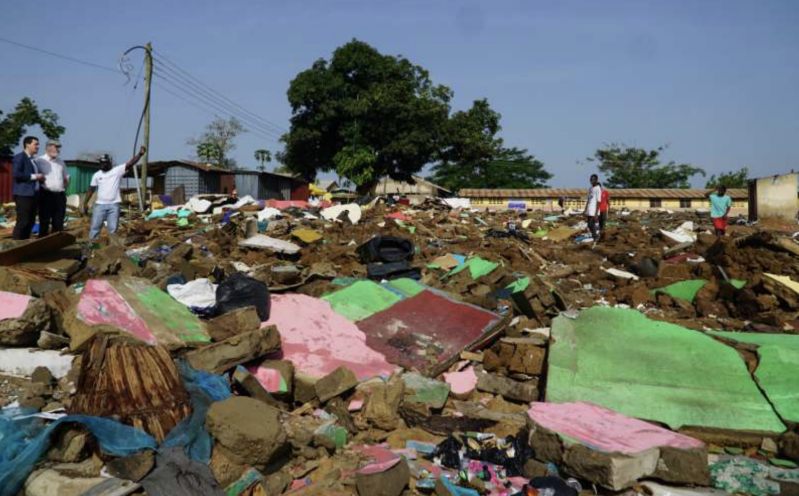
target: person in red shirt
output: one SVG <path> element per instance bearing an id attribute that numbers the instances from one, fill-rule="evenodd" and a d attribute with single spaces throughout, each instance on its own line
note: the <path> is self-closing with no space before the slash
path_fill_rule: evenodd
<path id="1" fill-rule="evenodd" d="M 599 223 L 600 229 L 599 240 L 603 239 L 605 235 L 605 225 L 609 209 L 609 204 L 610 198 L 608 190 L 603 187 L 600 182 L 598 184 L 601 189 L 601 195 L 599 205 Z"/>

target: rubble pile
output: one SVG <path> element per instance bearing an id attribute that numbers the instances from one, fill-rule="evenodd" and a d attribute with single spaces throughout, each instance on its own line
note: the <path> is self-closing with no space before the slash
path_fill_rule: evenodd
<path id="1" fill-rule="evenodd" d="M 0 495 L 328 495 L 395 496 L 415 494 L 576 496 L 581 493 L 641 495 L 792 494 L 799 491 L 799 245 L 790 225 L 732 224 L 729 237 L 717 239 L 702 212 L 615 212 L 601 243 L 594 243 L 580 214 L 532 212 L 483 212 L 452 208 L 433 200 L 419 207 L 391 204 L 379 197 L 360 204 L 277 208 L 252 200 L 214 196 L 124 217 L 118 234 L 87 242 L 88 219 L 79 217 L 67 223 L 70 231 L 23 243 L 0 239 Z M 13 209 L 0 212 L 11 223 Z"/>

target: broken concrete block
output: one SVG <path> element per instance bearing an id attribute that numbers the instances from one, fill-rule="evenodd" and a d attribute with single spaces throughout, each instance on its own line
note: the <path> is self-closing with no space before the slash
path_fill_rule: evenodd
<path id="1" fill-rule="evenodd" d="M 212 344 L 189 352 L 184 356 L 195 370 L 202 370 L 218 374 L 244 363 L 279 351 L 281 344 L 280 335 L 274 325 L 231 337 L 221 342 Z"/>
<path id="2" fill-rule="evenodd" d="M 315 385 L 316 394 L 322 403 L 353 388 L 358 384 L 358 380 L 354 373 L 344 366 L 340 366 L 334 371 L 317 381 Z"/>
<path id="3" fill-rule="evenodd" d="M 298 403 L 309 403 L 317 397 L 316 394 L 315 383 L 319 380 L 309 375 L 299 372 L 295 375 L 294 388 L 294 400 Z"/>
<path id="4" fill-rule="evenodd" d="M 261 322 L 254 306 L 248 306 L 231 311 L 224 314 L 213 319 L 208 322 L 208 332 L 214 342 L 219 342 L 239 334 L 254 331 L 260 328 Z"/>
<path id="5" fill-rule="evenodd" d="M 106 470 L 113 476 L 122 479 L 138 482 L 149 474 L 155 465 L 155 453 L 150 450 L 144 450 L 131 456 L 116 458 L 106 464 Z"/>
<path id="6" fill-rule="evenodd" d="M 47 367 L 56 379 L 60 379 L 66 376 L 70 370 L 75 357 L 72 355 L 63 355 L 59 352 L 54 350 L 40 350 L 33 348 L 0 348 L 0 374 L 24 377 L 30 377 L 38 367 Z"/>
<path id="7" fill-rule="evenodd" d="M 81 460 L 81 456 L 86 445 L 88 435 L 76 429 L 64 429 L 58 436 L 57 440 L 47 453 L 47 458 L 51 461 L 62 463 L 74 463 Z"/>
<path id="8" fill-rule="evenodd" d="M 292 393 L 293 389 L 294 375 L 295 371 L 293 362 L 286 360 L 265 360 L 259 364 L 248 368 L 249 372 L 258 380 L 265 390 L 271 393 L 281 395 L 287 395 Z"/>
<path id="9" fill-rule="evenodd" d="M 381 471 L 379 469 L 371 470 L 367 467 L 356 474 L 356 486 L 359 496 L 400 496 L 409 483 L 410 479 L 410 471 L 407 463 L 404 458 L 399 458 L 401 459 L 389 468 Z"/>
<path id="10" fill-rule="evenodd" d="M 287 436 L 281 421 L 279 410 L 269 406 L 258 400 L 247 397 L 233 397 L 213 404 L 206 415 L 206 427 L 218 444 L 226 450 L 226 454 L 233 462 L 243 465 L 262 467 L 268 464 L 287 442 Z"/>
<path id="11" fill-rule="evenodd" d="M 370 387 L 370 394 L 362 412 L 363 418 L 379 428 L 385 430 L 391 430 L 397 427 L 399 419 L 398 410 L 403 398 L 405 388 L 404 383 L 401 379 L 395 377 L 390 381 L 386 383 L 375 384 Z"/>
<path id="12" fill-rule="evenodd" d="M 705 445 L 700 441 L 589 403 L 533 403 L 528 413 L 528 426 L 530 430 L 530 444 L 540 460 L 557 464 L 567 473 L 616 491 L 626 488 L 641 478 L 652 476 L 667 481 L 687 484 L 708 485 L 710 481 L 707 465 L 707 453 Z"/>
<path id="13" fill-rule="evenodd" d="M 5 292 L 0 292 L 0 345 L 17 346 L 31 346 L 37 343 L 40 331 L 49 331 L 51 327 L 51 313 L 49 308 L 43 300 L 31 298 L 30 296 Z"/>
<path id="14" fill-rule="evenodd" d="M 54 350 L 61 349 L 68 347 L 70 343 L 69 338 L 44 331 L 42 331 L 36 344 L 38 348 Z"/>
<path id="15" fill-rule="evenodd" d="M 478 373 L 477 389 L 489 393 L 502 395 L 504 398 L 529 403 L 538 399 L 538 381 L 519 382 L 509 378 L 495 374 L 485 373 Z"/>
<path id="16" fill-rule="evenodd" d="M 216 445 L 213 449 L 211 459 L 209 463 L 209 467 L 219 485 L 224 487 L 231 484 L 240 478 L 247 468 L 245 465 L 232 461 L 225 448 Z"/>
<path id="17" fill-rule="evenodd" d="M 246 391 L 249 396 L 277 408 L 283 408 L 280 402 L 271 395 L 253 375 L 242 366 L 237 366 L 233 374 L 233 380 Z"/>
<path id="18" fill-rule="evenodd" d="M 521 342 L 515 345 L 514 353 L 509 364 L 509 371 L 531 375 L 540 375 L 543 371 L 545 360 L 546 350 L 543 348 L 531 343 L 525 343 Z M 538 338 L 532 338 L 531 341 L 538 342 Z"/>
<path id="19" fill-rule="evenodd" d="M 46 384 L 48 385 L 52 384 L 55 380 L 54 376 L 46 366 L 40 366 L 35 368 L 31 376 L 31 380 L 36 383 Z"/>
<path id="20" fill-rule="evenodd" d="M 449 395 L 450 387 L 448 383 L 431 379 L 414 372 L 410 372 L 402 375 L 402 379 L 404 383 L 406 392 L 410 393 L 406 401 L 425 404 L 432 408 L 437 409 L 443 408 Z"/>

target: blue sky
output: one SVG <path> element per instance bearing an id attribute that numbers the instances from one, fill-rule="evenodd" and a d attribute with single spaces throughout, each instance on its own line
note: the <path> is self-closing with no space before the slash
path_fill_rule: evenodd
<path id="1" fill-rule="evenodd" d="M 619 142 L 648 148 L 669 143 L 667 158 L 704 167 L 711 174 L 747 166 L 758 176 L 799 169 L 799 28 L 799 2 L 791 0 L 627 0 L 531 0 L 505 1 L 355 0 L 337 1 L 207 0 L 187 2 L 143 0 L 127 2 L 49 0 L 36 2 L 4 2 L 0 10 L 4 22 L 3 37 L 113 68 L 124 49 L 151 41 L 156 50 L 209 86 L 285 130 L 291 113 L 285 96 L 290 80 L 320 57 L 328 58 L 336 47 L 356 37 L 389 54 L 401 54 L 429 70 L 434 81 L 455 90 L 454 109 L 466 109 L 474 99 L 486 97 L 502 117 L 503 135 L 508 145 L 529 148 L 555 175 L 552 186 L 581 186 L 593 168 L 583 160 L 604 143 Z M 69 159 L 82 151 L 108 149 L 123 161 L 130 155 L 143 98 L 141 85 L 136 90 L 122 76 L 0 43 L 0 109 L 8 111 L 24 96 L 31 96 L 41 107 L 55 109 L 66 128 L 63 153 Z M 213 118 L 156 87 L 153 94 L 152 159 L 188 158 L 193 152 L 185 142 Z M 251 133 L 240 138 L 234 156 L 243 165 L 254 166 L 253 151 L 258 148 L 279 149 L 278 142 Z M 133 56 L 138 71 L 142 52 Z"/>

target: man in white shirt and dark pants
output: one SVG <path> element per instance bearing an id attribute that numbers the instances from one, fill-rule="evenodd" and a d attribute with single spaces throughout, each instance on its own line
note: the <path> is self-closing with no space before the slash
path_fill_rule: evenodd
<path id="1" fill-rule="evenodd" d="M 586 215 L 588 226 L 592 235 L 594 242 L 599 241 L 599 234 L 597 226 L 597 221 L 599 214 L 599 204 L 601 200 L 602 192 L 597 175 L 595 174 L 590 176 L 591 187 L 588 194 L 586 207 L 584 213 Z"/>
<path id="2" fill-rule="evenodd" d="M 36 164 L 39 171 L 45 178 L 40 190 L 39 205 L 39 237 L 44 237 L 51 233 L 63 231 L 66 212 L 66 196 L 65 192 L 70 180 L 66 165 L 63 160 L 59 157 L 61 145 L 58 141 L 50 140 L 46 146 L 45 153 L 36 159 Z"/>
<path id="3" fill-rule="evenodd" d="M 93 175 L 90 185 L 90 190 L 85 202 L 87 208 L 93 194 L 97 191 L 97 199 L 94 206 L 89 236 L 91 240 L 97 238 L 105 221 L 107 224 L 109 233 L 115 233 L 117 229 L 121 202 L 120 189 L 121 179 L 144 155 L 146 149 L 143 145 L 138 154 L 131 158 L 127 163 L 112 167 L 110 158 L 106 155 L 100 159 L 102 169 Z"/>

